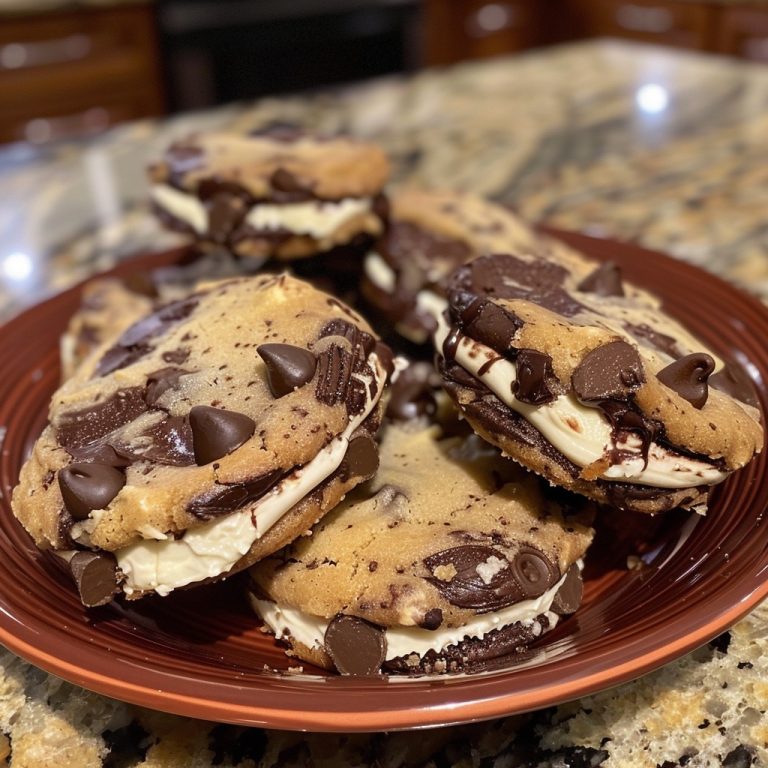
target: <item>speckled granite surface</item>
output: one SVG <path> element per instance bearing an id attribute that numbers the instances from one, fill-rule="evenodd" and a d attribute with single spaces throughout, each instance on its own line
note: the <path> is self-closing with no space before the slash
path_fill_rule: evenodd
<path id="1" fill-rule="evenodd" d="M 521 57 L 425 73 L 408 80 L 389 79 L 310 97 L 266 100 L 256 105 L 239 105 L 159 124 L 146 122 L 121 128 L 94 144 L 62 146 L 39 155 L 17 146 L 0 151 L 0 311 L 4 316 L 129 254 L 167 246 L 174 238 L 160 233 L 145 211 L 143 167 L 175 136 L 214 126 L 244 130 L 273 121 L 290 121 L 324 130 L 344 129 L 380 141 L 396 159 L 396 179 L 479 191 L 516 206 L 526 216 L 559 226 L 636 241 L 689 260 L 768 296 L 768 68 L 620 43 L 585 43 Z M 529 717 L 473 727 L 394 737 L 311 737 L 210 726 L 136 710 L 75 689 L 34 670 L 8 654 L 1 655 L 0 696 L 0 759 L 12 753 L 13 766 L 167 766 L 329 766 L 333 765 L 536 766 L 743 766 L 768 763 L 768 607 L 760 608 L 716 642 L 636 682 Z"/>

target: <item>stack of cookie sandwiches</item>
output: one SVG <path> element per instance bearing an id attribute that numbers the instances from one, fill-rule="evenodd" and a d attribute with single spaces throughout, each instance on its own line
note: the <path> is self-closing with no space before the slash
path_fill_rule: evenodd
<path id="1" fill-rule="evenodd" d="M 152 204 L 163 223 L 188 233 L 204 259 L 142 290 L 110 280 L 91 284 L 61 343 L 66 378 L 52 399 L 48 424 L 23 469 L 13 499 L 14 512 L 38 545 L 66 562 L 86 607 L 171 593 L 247 571 L 242 580 L 255 618 L 292 655 L 317 666 L 352 675 L 471 672 L 513 662 L 581 605 L 584 565 L 600 506 L 653 515 L 679 506 L 704 513 L 709 489 L 760 452 L 764 433 L 748 381 L 664 313 L 657 298 L 623 281 L 617 266 L 594 263 L 557 241 L 542 237 L 505 208 L 469 195 L 406 188 L 383 197 L 390 166 L 374 145 L 341 137 L 315 137 L 286 128 L 248 136 L 200 135 L 175 143 L 150 171 Z M 210 253 L 232 253 L 224 269 Z"/>

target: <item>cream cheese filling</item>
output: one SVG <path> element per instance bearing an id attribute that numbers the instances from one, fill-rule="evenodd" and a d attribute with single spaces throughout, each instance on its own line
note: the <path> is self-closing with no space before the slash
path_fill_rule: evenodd
<path id="1" fill-rule="evenodd" d="M 512 392 L 512 384 L 517 379 L 515 363 L 503 358 L 494 350 L 467 336 L 462 336 L 455 353 L 456 362 L 484 384 L 508 407 L 521 415 L 539 431 L 556 449 L 576 465 L 584 468 L 605 457 L 609 459 L 615 449 L 627 455 L 618 463 L 613 463 L 599 476 L 603 479 L 625 481 L 637 484 L 674 489 L 716 484 L 725 479 L 728 474 L 709 463 L 673 452 L 654 442 L 650 444 L 646 463 L 641 452 L 641 441 L 631 434 L 623 443 L 615 444 L 609 420 L 597 409 L 582 405 L 572 392 L 557 397 L 552 402 L 538 406 L 520 402 Z M 434 342 L 440 351 L 450 331 L 441 313 L 435 317 L 439 321 Z"/>
<path id="2" fill-rule="evenodd" d="M 257 230 L 284 230 L 297 235 L 307 235 L 320 239 L 328 237 L 353 218 L 371 210 L 372 201 L 370 197 L 358 198 L 345 198 L 339 201 L 313 201 L 281 204 L 261 203 L 255 204 L 246 215 L 245 222 Z M 151 190 L 151 198 L 157 205 L 201 235 L 209 230 L 209 214 L 204 204 L 194 195 L 183 192 L 168 185 L 154 185 Z"/>
<path id="3" fill-rule="evenodd" d="M 416 627 L 389 627 L 385 629 L 386 643 L 386 659 L 390 660 L 416 653 L 421 656 L 431 650 L 440 652 L 467 639 L 481 639 L 492 631 L 518 623 L 530 626 L 539 615 L 547 615 L 551 630 L 560 618 L 550 610 L 556 594 L 566 579 L 564 574 L 557 583 L 539 597 L 522 601 L 499 610 L 479 615 L 467 624 L 458 627 L 429 630 Z M 251 606 L 261 617 L 264 622 L 278 638 L 286 636 L 311 649 L 323 649 L 325 632 L 330 623 L 329 619 L 312 615 L 293 608 L 283 607 L 271 601 L 262 600 L 250 594 Z M 580 570 L 584 565 L 579 561 Z"/>
<path id="4" fill-rule="evenodd" d="M 143 540 L 115 552 L 119 568 L 126 577 L 122 588 L 128 596 L 136 592 L 153 591 L 164 596 L 177 588 L 225 573 L 247 554 L 253 543 L 259 539 L 297 503 L 334 472 L 342 463 L 352 434 L 372 411 L 381 396 L 386 374 L 376 355 L 372 353 L 367 362 L 375 372 L 376 385 L 375 396 L 370 395 L 368 377 L 352 375 L 365 383 L 367 402 L 362 412 L 352 418 L 344 431 L 327 445 L 310 461 L 287 477 L 261 498 L 241 509 L 186 531 L 180 539 L 173 539 L 160 533 L 157 540 Z"/>

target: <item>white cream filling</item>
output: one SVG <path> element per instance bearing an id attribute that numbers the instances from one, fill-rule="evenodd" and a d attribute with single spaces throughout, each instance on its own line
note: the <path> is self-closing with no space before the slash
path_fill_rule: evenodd
<path id="1" fill-rule="evenodd" d="M 346 198 L 336 202 L 318 201 L 279 204 L 261 203 L 254 205 L 246 215 L 245 222 L 257 230 L 285 230 L 297 235 L 308 235 L 318 239 L 327 237 L 353 218 L 371 210 L 371 197 L 359 198 Z M 175 218 L 187 224 L 199 234 L 207 233 L 209 226 L 209 215 L 205 206 L 196 196 L 183 192 L 168 185 L 154 185 L 151 190 L 151 199 Z"/>
<path id="2" fill-rule="evenodd" d="M 364 271 L 369 280 L 376 286 L 385 292 L 390 294 L 395 292 L 396 286 L 396 273 L 385 261 L 378 252 L 372 251 L 367 254 L 364 261 Z"/>
<path id="3" fill-rule="evenodd" d="M 151 190 L 150 194 L 153 201 L 162 209 L 166 211 L 175 218 L 187 224 L 198 234 L 204 234 L 208 229 L 209 216 L 206 208 L 198 198 L 167 185 L 154 185 Z"/>
<path id="4" fill-rule="evenodd" d="M 550 610 L 555 597 L 566 578 L 564 574 L 557 583 L 539 597 L 522 601 L 499 610 L 479 615 L 472 621 L 459 627 L 430 630 L 414 627 L 386 628 L 386 659 L 390 660 L 416 653 L 422 656 L 430 650 L 439 652 L 466 639 L 481 639 L 491 631 L 519 623 L 530 626 L 539 615 L 547 615 L 551 630 L 560 618 Z M 331 620 L 311 615 L 296 609 L 281 606 L 271 601 L 261 600 L 250 594 L 251 605 L 277 638 L 287 636 L 309 648 L 323 648 L 325 633 Z M 580 569 L 584 565 L 578 561 Z"/>
<path id="5" fill-rule="evenodd" d="M 347 198 L 337 202 L 312 201 L 299 203 L 273 204 L 259 204 L 254 206 L 245 218 L 246 223 L 258 230 L 285 230 L 298 235 L 308 235 L 318 239 L 328 237 L 348 221 L 357 216 L 370 210 L 371 206 L 371 198 Z"/>
<path id="6" fill-rule="evenodd" d="M 364 410 L 352 418 L 344 431 L 327 445 L 309 462 L 279 483 L 264 496 L 246 507 L 187 531 L 180 539 L 143 540 L 115 552 L 118 564 L 125 577 L 123 589 L 126 594 L 152 590 L 164 596 L 177 588 L 225 573 L 247 553 L 253 544 L 296 504 L 337 469 L 345 456 L 351 435 L 370 413 L 380 398 L 386 375 L 376 355 L 372 353 L 367 362 L 376 372 L 376 397 L 370 397 L 368 378 L 352 374 L 364 382 L 367 400 Z"/>
<path id="7" fill-rule="evenodd" d="M 641 452 L 641 441 L 635 436 L 630 436 L 625 443 L 614 444 L 610 423 L 600 410 L 581 404 L 573 393 L 557 396 L 553 402 L 538 406 L 520 402 L 512 393 L 512 384 L 516 379 L 516 367 L 514 363 L 501 357 L 492 349 L 464 335 L 456 348 L 455 359 L 459 365 L 485 384 L 501 401 L 528 421 L 561 453 L 575 464 L 583 468 L 611 454 L 615 448 L 631 454 L 618 463 L 612 464 L 600 477 L 604 479 L 627 481 L 637 484 L 674 489 L 719 483 L 728 475 L 707 462 L 677 454 L 654 442 L 650 445 L 646 464 Z M 435 316 L 439 324 L 434 340 L 438 350 L 442 349 L 449 330 L 442 313 Z"/>

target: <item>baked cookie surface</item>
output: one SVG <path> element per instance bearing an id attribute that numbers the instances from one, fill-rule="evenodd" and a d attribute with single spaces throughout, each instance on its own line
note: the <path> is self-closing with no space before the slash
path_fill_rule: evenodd
<path id="1" fill-rule="evenodd" d="M 252 136 L 210 133 L 189 137 L 170 146 L 162 160 L 149 168 L 152 205 L 165 225 L 191 234 L 197 240 L 226 246 L 239 255 L 263 261 L 269 258 L 284 260 L 302 258 L 346 244 L 362 235 L 373 237 L 381 234 L 387 206 L 380 193 L 389 176 L 389 160 L 377 146 L 348 138 L 322 138 L 301 134 Z"/>
<path id="2" fill-rule="evenodd" d="M 377 460 L 374 439 L 383 407 L 381 396 L 392 367 L 392 355 L 357 314 L 336 299 L 284 275 L 219 281 L 172 303 L 157 308 L 90 355 L 53 396 L 48 424 L 24 467 L 13 497 L 13 511 L 40 547 L 76 554 L 72 561 L 96 570 L 93 552 L 110 561 L 116 579 L 111 586 L 134 598 L 153 591 L 164 595 L 178 587 L 220 577 L 243 568 L 280 547 L 311 526 L 350 489 L 375 471 Z"/>
<path id="3" fill-rule="evenodd" d="M 502 449 L 506 454 L 554 483 L 613 506 L 653 513 L 675 507 L 704 508 L 709 488 L 751 460 L 763 446 L 763 430 L 748 387 L 734 387 L 733 370 L 663 311 L 655 297 L 623 283 L 615 265 L 576 261 L 570 266 L 550 260 L 510 255 L 483 256 L 455 271 L 449 279 L 449 304 L 435 337 L 445 387 L 478 434 Z"/>
<path id="4" fill-rule="evenodd" d="M 352 493 L 316 526 L 312 533 L 250 569 L 253 586 L 252 604 L 273 633 L 285 640 L 299 657 L 344 672 L 453 672 L 519 652 L 557 622 L 557 613 L 572 613 L 580 603 L 581 581 L 577 562 L 584 554 L 592 535 L 583 499 L 549 491 L 540 480 L 506 459 L 476 436 L 443 438 L 438 427 L 388 425 L 383 431 L 380 468 L 374 479 Z"/>
<path id="5" fill-rule="evenodd" d="M 473 195 L 404 187 L 390 196 L 390 219 L 388 229 L 365 258 L 362 290 L 367 300 L 400 335 L 412 342 L 424 344 L 436 327 L 431 309 L 437 299 L 445 297 L 444 281 L 457 267 L 482 254 L 503 252 L 546 253 L 564 261 L 580 258 L 568 246 L 538 233 L 508 208 Z"/>

